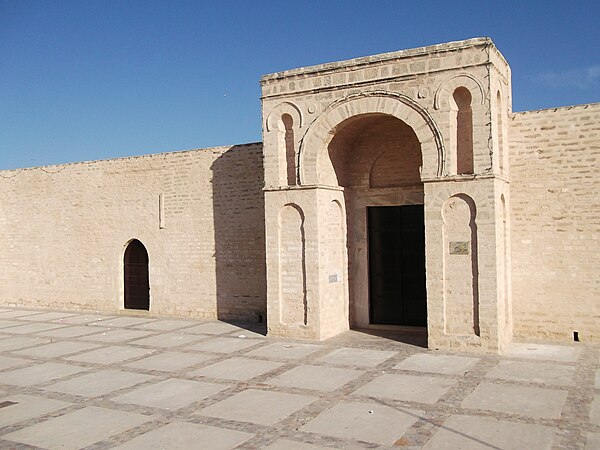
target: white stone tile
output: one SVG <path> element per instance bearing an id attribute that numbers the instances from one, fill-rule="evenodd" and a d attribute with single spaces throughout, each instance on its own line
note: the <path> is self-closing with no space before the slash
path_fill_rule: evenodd
<path id="1" fill-rule="evenodd" d="M 47 338 L 36 337 L 32 336 L 27 336 L 9 337 L 3 336 L 0 340 L 0 351 L 12 351 L 25 348 L 47 343 L 51 341 Z"/>
<path id="2" fill-rule="evenodd" d="M 432 404 L 437 402 L 457 382 L 451 379 L 421 375 L 407 375 L 385 374 L 380 376 L 358 389 L 352 394 L 380 398 L 388 398 L 398 400 Z"/>
<path id="3" fill-rule="evenodd" d="M 171 352 L 165 352 L 126 364 L 125 366 L 134 368 L 152 370 L 171 372 L 178 371 L 198 364 L 214 358 L 214 356 L 205 354 L 195 353 Z"/>
<path id="4" fill-rule="evenodd" d="M 32 334 L 39 333 L 47 331 L 64 327 L 64 325 L 53 323 L 45 323 L 26 323 L 22 325 L 14 327 L 7 328 L 2 330 L 2 332 L 10 334 Z"/>
<path id="5" fill-rule="evenodd" d="M 18 394 L 1 398 L 0 402 L 10 402 L 14 404 L 0 408 L 0 427 L 3 427 L 41 416 L 42 415 L 73 405 L 67 402 L 24 394 Z"/>
<path id="6" fill-rule="evenodd" d="M 486 377 L 505 380 L 527 382 L 561 386 L 569 386 L 573 385 L 573 378 L 575 371 L 575 367 L 562 365 L 554 363 L 542 363 L 527 361 L 501 361 L 487 373 Z"/>
<path id="7" fill-rule="evenodd" d="M 203 338 L 196 335 L 192 335 L 180 333 L 161 333 L 157 335 L 131 341 L 130 344 L 143 346 L 147 346 L 161 348 L 173 348 L 196 342 Z"/>
<path id="8" fill-rule="evenodd" d="M 125 394 L 120 395 L 112 399 L 116 403 L 135 404 L 150 407 L 172 410 L 180 409 L 193 403 L 207 398 L 229 387 L 225 385 L 204 382 L 171 378 L 161 382 L 141 387 Z"/>
<path id="9" fill-rule="evenodd" d="M 98 347 L 98 344 L 82 342 L 62 341 L 64 342 L 57 342 L 25 349 L 14 352 L 14 354 L 44 358 L 53 358 L 93 349 Z"/>
<path id="10" fill-rule="evenodd" d="M 387 446 L 391 446 L 423 415 L 422 411 L 405 408 L 393 408 L 374 403 L 360 402 L 341 402 L 320 414 L 301 428 L 303 431 L 345 439 L 354 439 Z"/>
<path id="11" fill-rule="evenodd" d="M 82 340 L 106 343 L 120 343 L 133 340 L 134 339 L 138 339 L 152 335 L 157 333 L 147 331 L 124 329 L 104 329 L 98 328 L 99 333 L 82 337 Z"/>
<path id="12" fill-rule="evenodd" d="M 395 366 L 394 369 L 443 374 L 450 375 L 460 375 L 464 374 L 474 367 L 480 359 L 473 357 L 446 355 L 427 353 L 421 353 L 410 356 Z"/>
<path id="13" fill-rule="evenodd" d="M 66 327 L 38 333 L 43 336 L 59 338 L 71 338 L 89 335 L 98 333 L 102 331 L 96 327 L 84 326 L 66 326 Z"/>
<path id="14" fill-rule="evenodd" d="M 157 319 L 149 319 L 137 317 L 130 317 L 122 316 L 120 317 L 112 318 L 95 323 L 91 324 L 109 328 L 114 328 L 131 327 L 152 322 Z"/>
<path id="15" fill-rule="evenodd" d="M 217 335 L 227 333 L 236 332 L 240 332 L 242 335 L 246 330 L 236 325 L 225 322 L 207 322 L 190 328 L 186 328 L 186 333 L 195 334 L 202 334 Z"/>
<path id="16" fill-rule="evenodd" d="M 78 315 L 74 313 L 54 312 L 47 312 L 45 313 L 37 314 L 27 317 L 27 320 L 40 322 L 44 321 L 52 321 Z"/>
<path id="17" fill-rule="evenodd" d="M 505 413 L 523 415 L 536 418 L 559 419 L 568 394 L 567 391 L 534 387 L 498 384 L 486 382 L 482 382 L 472 393 L 468 395 L 461 405 L 465 408 L 488 410 Z"/>
<path id="18" fill-rule="evenodd" d="M 0 370 L 3 370 L 12 368 L 24 365 L 30 364 L 33 362 L 30 360 L 26 359 L 9 357 L 5 356 L 0 356 Z"/>
<path id="19" fill-rule="evenodd" d="M 392 351 L 386 351 L 365 349 L 347 348 L 341 348 L 317 359 L 319 361 L 336 365 L 340 365 L 366 367 L 375 367 L 395 355 L 397 353 Z"/>
<path id="20" fill-rule="evenodd" d="M 112 364 L 147 355 L 152 353 L 153 350 L 123 346 L 110 346 L 101 348 L 77 355 L 66 358 L 67 359 L 73 361 L 101 364 Z"/>
<path id="21" fill-rule="evenodd" d="M 84 367 L 74 365 L 51 363 L 45 363 L 1 373 L 0 374 L 0 383 L 25 387 L 48 382 L 88 370 Z"/>
<path id="22" fill-rule="evenodd" d="M 148 375 L 117 370 L 101 370 L 103 371 L 84 374 L 68 380 L 44 387 L 45 391 L 57 392 L 91 398 L 108 394 L 117 390 L 129 387 L 154 379 L 155 377 Z"/>
<path id="23" fill-rule="evenodd" d="M 281 363 L 269 361 L 256 360 L 238 357 L 233 357 L 228 359 L 199 369 L 185 374 L 188 376 L 203 376 L 218 379 L 224 379 L 242 381 L 248 380 L 271 371 L 281 366 Z"/>
<path id="24" fill-rule="evenodd" d="M 187 450 L 199 448 L 205 446 L 211 450 L 231 450 L 255 435 L 240 431 L 192 423 L 180 422 L 173 422 L 166 425 L 143 434 L 115 448 L 118 450 L 161 450 L 165 449 L 174 450 Z"/>
<path id="25" fill-rule="evenodd" d="M 513 450 L 533 449 L 540 450 L 551 449 L 554 440 L 555 430 L 548 426 L 510 422 L 488 417 L 478 417 L 456 415 L 449 417 L 422 449 L 427 450 L 436 450 L 444 448 L 470 450 L 494 449 Z"/>
<path id="26" fill-rule="evenodd" d="M 63 318 L 56 319 L 52 321 L 56 323 L 67 324 L 91 324 L 99 322 L 105 320 L 112 320 L 116 318 L 113 316 L 107 316 L 96 314 L 84 314 L 82 315 L 77 315 Z"/>
<path id="27" fill-rule="evenodd" d="M 167 319 L 162 319 L 151 322 L 139 325 L 135 325 L 134 328 L 145 330 L 156 331 L 170 331 L 177 330 L 199 324 L 198 321 L 175 320 Z"/>
<path id="28" fill-rule="evenodd" d="M 0 329 L 2 329 L 23 325 L 24 322 L 19 320 L 9 319 L 0 319 Z"/>
<path id="29" fill-rule="evenodd" d="M 249 389 L 203 409 L 199 413 L 201 415 L 262 425 L 271 425 L 284 419 L 290 415 L 312 403 L 317 398 L 308 396 L 268 391 L 262 391 Z"/>
<path id="30" fill-rule="evenodd" d="M 38 314 L 42 314 L 44 312 L 42 311 L 20 310 L 7 310 L 9 311 L 4 311 L 0 312 L 0 318 L 26 318 L 31 317 Z"/>
<path id="31" fill-rule="evenodd" d="M 323 348 L 321 345 L 308 344 L 290 343 L 280 342 L 282 343 L 273 343 L 251 351 L 246 354 L 249 356 L 257 356 L 267 358 L 283 359 L 288 360 L 302 358 Z"/>
<path id="32" fill-rule="evenodd" d="M 504 351 L 504 356 L 520 358 L 535 359 L 562 362 L 576 362 L 581 354 L 581 349 L 573 347 L 547 344 L 540 344 L 534 343 L 530 344 L 524 343 L 513 343 Z"/>
<path id="33" fill-rule="evenodd" d="M 2 436 L 3 439 L 48 449 L 75 450 L 85 447 L 140 425 L 152 419 L 152 416 L 90 406 L 85 408 L 51 419 Z"/>
<path id="34" fill-rule="evenodd" d="M 231 353 L 254 346 L 263 342 L 255 339 L 242 339 L 235 337 L 210 337 L 185 348 L 187 350 L 194 350 L 204 352 L 208 352 L 224 354 Z"/>
<path id="35" fill-rule="evenodd" d="M 327 391 L 331 392 L 343 386 L 347 383 L 361 376 L 364 372 L 357 370 L 344 368 L 304 365 L 300 365 L 276 377 L 267 380 L 266 383 L 274 385 L 291 387 L 314 390 Z"/>

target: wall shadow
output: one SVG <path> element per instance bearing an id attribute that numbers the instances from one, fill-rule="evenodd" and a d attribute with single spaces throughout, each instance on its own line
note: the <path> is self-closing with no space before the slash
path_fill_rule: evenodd
<path id="1" fill-rule="evenodd" d="M 262 143 L 234 145 L 227 150 L 214 161 L 211 167 L 212 175 L 212 190 L 215 249 L 217 319 L 224 321 L 234 323 L 255 332 L 261 330 L 266 334 L 266 260 L 265 237 L 264 198 L 263 190 L 264 181 Z"/>

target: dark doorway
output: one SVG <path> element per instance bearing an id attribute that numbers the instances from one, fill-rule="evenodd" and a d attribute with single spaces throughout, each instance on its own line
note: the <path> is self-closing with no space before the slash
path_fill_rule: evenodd
<path id="1" fill-rule="evenodd" d="M 370 320 L 371 324 L 388 324 L 410 326 L 426 326 L 427 315 L 426 302 L 424 205 L 410 205 L 408 206 L 380 207 L 368 207 L 369 244 L 369 300 Z"/>
<path id="2" fill-rule="evenodd" d="M 149 287 L 148 254 L 143 244 L 137 240 L 132 240 L 126 248 L 124 256 L 124 305 L 126 309 L 149 310 Z"/>

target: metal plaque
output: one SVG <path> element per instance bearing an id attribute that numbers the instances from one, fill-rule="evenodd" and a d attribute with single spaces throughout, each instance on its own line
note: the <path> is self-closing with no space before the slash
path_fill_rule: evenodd
<path id="1" fill-rule="evenodd" d="M 469 253 L 469 242 L 467 241 L 451 241 L 449 245 L 449 250 L 450 254 L 459 255 L 468 255 Z"/>

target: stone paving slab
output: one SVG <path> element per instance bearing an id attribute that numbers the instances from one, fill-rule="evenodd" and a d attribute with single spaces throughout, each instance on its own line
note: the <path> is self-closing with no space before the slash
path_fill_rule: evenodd
<path id="1" fill-rule="evenodd" d="M 534 449 L 539 450 L 552 449 L 555 431 L 551 427 L 540 425 L 517 423 L 502 421 L 494 418 L 463 416 L 456 415 L 446 420 L 439 431 L 431 438 L 423 448 L 429 450 L 436 450 L 444 448 L 470 450 L 491 449 L 514 450 Z"/>
<path id="2" fill-rule="evenodd" d="M 87 368 L 75 365 L 71 365 L 49 362 L 1 373 L 0 374 L 0 383 L 4 384 L 27 387 L 51 381 L 85 371 Z"/>
<path id="3" fill-rule="evenodd" d="M 137 348 L 126 346 L 109 346 L 66 358 L 71 361 L 101 364 L 112 364 L 125 361 L 147 355 L 153 353 L 153 351 L 148 349 Z"/>
<path id="4" fill-rule="evenodd" d="M 197 353 L 169 352 L 165 352 L 145 358 L 129 363 L 125 364 L 126 367 L 141 369 L 162 371 L 169 372 L 176 372 L 199 364 L 200 363 L 213 359 L 213 356 L 205 354 Z"/>
<path id="5" fill-rule="evenodd" d="M 109 321 L 115 319 L 115 316 L 106 316 L 97 314 L 79 314 L 68 317 L 56 319 L 52 321 L 56 323 L 73 324 L 90 324 L 95 323 L 101 321 Z"/>
<path id="6" fill-rule="evenodd" d="M 162 333 L 164 334 L 155 335 L 129 342 L 134 345 L 147 346 L 161 348 L 171 348 L 178 347 L 198 341 L 204 338 L 199 336 L 180 333 Z"/>
<path id="7" fill-rule="evenodd" d="M 534 387 L 510 385 L 482 382 L 461 404 L 465 407 L 475 409 L 482 409 L 510 414 L 515 414 L 537 418 L 559 419 L 568 394 L 567 391 Z"/>
<path id="8" fill-rule="evenodd" d="M 514 343 L 509 346 L 504 355 L 508 357 L 512 357 L 543 360 L 559 362 L 576 362 L 580 356 L 581 350 L 574 347 L 547 344 L 531 343 Z"/>
<path id="9" fill-rule="evenodd" d="M 202 352 L 223 353 L 233 353 L 256 345 L 262 343 L 262 341 L 251 339 L 243 339 L 232 337 L 215 337 L 215 338 L 204 340 L 184 348 L 187 350 L 193 350 Z"/>
<path id="10" fill-rule="evenodd" d="M 93 335 L 87 335 L 81 338 L 88 341 L 108 343 L 119 343 L 141 338 L 157 334 L 153 332 L 129 329 L 99 329 L 99 332 Z"/>
<path id="11" fill-rule="evenodd" d="M 53 323 L 28 323 L 22 325 L 8 328 L 3 330 L 3 332 L 13 334 L 31 334 L 40 333 L 46 331 L 62 328 L 64 325 Z"/>
<path id="12" fill-rule="evenodd" d="M 465 374 L 479 362 L 479 358 L 471 357 L 449 355 L 429 354 L 416 354 L 410 356 L 394 366 L 394 369 L 443 374 L 452 375 Z"/>
<path id="13" fill-rule="evenodd" d="M 282 420 L 316 400 L 315 397 L 284 393 L 256 390 L 248 389 L 224 400 L 201 410 L 198 414 L 206 416 L 216 417 L 228 420 L 232 420 L 262 425 L 271 425 Z"/>
<path id="14" fill-rule="evenodd" d="M 264 325 L 237 324 L 181 318 L 157 318 L 141 312 L 113 314 L 42 311 L 0 308 L 0 448 L 82 448 L 102 450 L 113 448 L 201 448 L 289 450 L 403 448 L 411 449 L 462 448 L 542 448 L 600 448 L 600 348 L 579 343 L 566 346 L 551 344 L 513 344 L 506 355 L 454 354 L 423 349 L 424 335 L 384 330 L 352 331 L 322 342 L 290 341 L 262 336 Z"/>
<path id="15" fill-rule="evenodd" d="M 72 327 L 66 327 L 40 332 L 39 334 L 43 336 L 61 338 L 70 338 L 83 336 L 100 333 L 102 330 L 94 327 L 82 326 L 74 326 Z"/>
<path id="16" fill-rule="evenodd" d="M 422 411 L 402 408 L 394 408 L 374 403 L 358 402 L 342 402 L 322 413 L 302 428 L 302 430 L 324 435 L 347 439 L 352 439 L 389 446 L 393 445 L 422 415 Z"/>
<path id="17" fill-rule="evenodd" d="M 524 361 L 500 361 L 494 368 L 487 373 L 487 378 L 492 378 L 506 380 L 545 384 L 557 386 L 569 386 L 573 384 L 573 378 L 575 371 L 575 367 L 555 364 L 539 363 Z"/>
<path id="18" fill-rule="evenodd" d="M 52 450 L 56 449 L 75 450 L 85 447 L 151 420 L 150 416 L 90 406 L 22 429 L 3 436 L 5 440 L 17 442 Z"/>
<path id="19" fill-rule="evenodd" d="M 231 450 L 246 441 L 254 435 L 249 433 L 233 430 L 214 427 L 199 424 L 180 422 L 174 422 L 157 429 L 151 431 L 129 441 L 115 448 L 119 450 L 161 450 L 165 449 L 176 450 L 188 450 L 205 446 L 213 450 Z"/>
<path id="20" fill-rule="evenodd" d="M 70 403 L 59 400 L 21 394 L 9 396 L 4 396 L 0 398 L 0 403 L 10 403 L 10 405 L 0 408 L 0 427 L 5 427 L 29 419 L 35 418 L 43 415 L 72 405 Z"/>
<path id="21" fill-rule="evenodd" d="M 0 337 L 0 352 L 4 351 L 8 351 L 21 349 L 38 345 L 51 342 L 51 340 L 47 338 L 38 337 L 34 336 L 10 337 L 5 335 Z"/>
<path id="22" fill-rule="evenodd" d="M 68 355 L 93 349 L 98 347 L 100 345 L 97 344 L 82 342 L 62 341 L 28 348 L 12 352 L 16 355 L 20 355 L 43 358 L 50 358 Z"/>
<path id="23" fill-rule="evenodd" d="M 276 343 L 267 345 L 247 353 L 248 356 L 257 356 L 266 358 L 283 359 L 287 360 L 290 359 L 299 359 L 322 349 L 321 346 L 313 344 L 285 343 Z"/>
<path id="24" fill-rule="evenodd" d="M 384 374 L 375 379 L 354 392 L 355 395 L 368 396 L 378 398 L 386 398 L 405 401 L 435 404 L 456 382 L 455 380 L 421 375 L 406 375 Z"/>
<path id="25" fill-rule="evenodd" d="M 179 379 L 169 379 L 158 383 L 138 388 L 130 392 L 118 396 L 112 399 L 114 402 L 134 404 L 138 405 L 171 410 L 179 409 L 218 393 L 227 388 L 227 386 L 211 383 Z"/>
<path id="26" fill-rule="evenodd" d="M 340 348 L 324 356 L 317 359 L 317 361 L 327 363 L 338 365 L 367 367 L 375 367 L 395 355 L 395 352 L 377 350 L 350 348 Z"/>
<path id="27" fill-rule="evenodd" d="M 37 322 L 44 322 L 53 321 L 70 317 L 78 315 L 74 313 L 56 312 L 48 312 L 46 313 L 36 314 L 28 317 L 28 321 L 29 320 Z"/>
<path id="28" fill-rule="evenodd" d="M 306 365 L 300 365 L 275 377 L 266 380 L 266 383 L 278 386 L 284 386 L 304 389 L 330 392 L 340 388 L 346 384 L 362 375 L 362 371 L 352 369 Z"/>
<path id="29" fill-rule="evenodd" d="M 32 361 L 27 359 L 17 358 L 5 356 L 0 356 L 0 370 L 3 370 L 12 368 L 17 367 L 23 365 L 31 364 Z"/>
<path id="30" fill-rule="evenodd" d="M 85 397 L 92 398 L 108 394 L 121 389 L 129 387 L 154 379 L 155 377 L 143 374 L 107 369 L 99 372 L 87 373 L 68 380 L 53 384 L 45 387 L 44 390 L 52 392 L 56 392 Z"/>
<path id="31" fill-rule="evenodd" d="M 232 358 L 219 362 L 197 370 L 187 373 L 188 376 L 203 376 L 217 379 L 221 379 L 242 381 L 246 381 L 271 371 L 283 365 L 276 362 L 257 360 L 239 357 L 232 357 Z"/>

